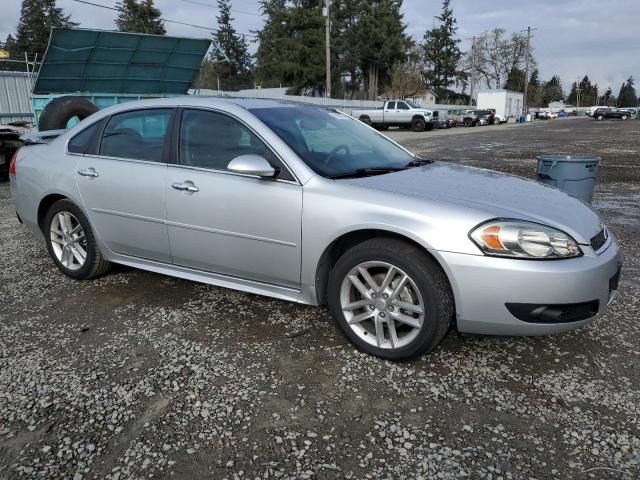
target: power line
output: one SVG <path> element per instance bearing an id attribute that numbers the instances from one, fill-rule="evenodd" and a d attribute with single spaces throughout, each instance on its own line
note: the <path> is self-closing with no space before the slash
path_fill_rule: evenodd
<path id="1" fill-rule="evenodd" d="M 194 0 L 180 0 L 184 2 L 185 2 L 209 7 L 217 9 L 219 8 L 215 5 L 208 3 L 201 2 Z M 264 16 L 264 14 L 234 9 L 230 9 L 230 11 L 237 13 L 262 17 Z"/>
<path id="2" fill-rule="evenodd" d="M 200 25 L 196 25 L 194 24 L 167 19 L 163 17 L 159 17 L 163 22 L 181 25 L 190 27 L 195 28 L 203 29 L 214 33 L 218 31 L 217 29 Z M 96 3 L 85 0 L 71 0 L 75 2 L 101 8 L 115 11 L 122 12 L 123 8 L 113 7 Z M 251 34 L 247 33 L 238 33 L 241 35 L 257 38 L 256 35 Z"/>

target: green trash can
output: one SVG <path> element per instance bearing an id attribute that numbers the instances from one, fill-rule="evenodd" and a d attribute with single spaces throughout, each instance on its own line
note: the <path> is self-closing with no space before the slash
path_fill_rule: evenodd
<path id="1" fill-rule="evenodd" d="M 538 180 L 542 183 L 560 189 L 566 193 L 579 199 L 591 205 L 600 157 L 590 156 L 554 155 L 543 155 L 537 157 L 537 168 Z"/>

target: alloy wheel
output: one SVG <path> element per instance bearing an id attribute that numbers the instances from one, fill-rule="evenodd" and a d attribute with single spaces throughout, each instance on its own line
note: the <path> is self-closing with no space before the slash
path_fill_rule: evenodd
<path id="1" fill-rule="evenodd" d="M 369 344 L 384 349 L 400 349 L 412 343 L 416 338 L 424 325 L 425 309 L 423 300 L 414 280 L 399 268 L 389 263 L 377 261 L 368 261 L 360 264 L 351 269 L 342 281 L 340 293 L 341 308 L 348 325 L 357 336 Z"/>
<path id="2" fill-rule="evenodd" d="M 60 211 L 53 216 L 50 225 L 50 237 L 52 249 L 58 261 L 66 268 L 70 270 L 78 270 L 85 264 L 87 255 L 87 246 L 85 234 L 81 224 L 74 215 L 66 211 Z"/>

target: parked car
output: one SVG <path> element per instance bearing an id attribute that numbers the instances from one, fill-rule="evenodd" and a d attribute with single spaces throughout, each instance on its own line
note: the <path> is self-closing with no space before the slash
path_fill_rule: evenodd
<path id="1" fill-rule="evenodd" d="M 631 113 L 628 109 L 608 108 L 601 108 L 594 111 L 593 117 L 598 121 L 611 118 L 623 120 L 626 120 L 632 117 Z"/>
<path id="2" fill-rule="evenodd" d="M 608 307 L 617 289 L 621 258 L 617 243 L 593 209 L 560 191 L 519 177 L 445 162 L 433 162 L 416 156 L 378 132 L 337 111 L 265 100 L 178 97 L 127 103 L 101 110 L 49 142 L 22 147 L 11 161 L 11 197 L 21 223 L 44 238 L 51 258 L 62 273 L 76 279 L 88 279 L 106 274 L 113 262 L 182 278 L 310 305 L 327 304 L 340 329 L 360 350 L 388 359 L 407 359 L 434 349 L 453 324 L 460 332 L 494 335 L 531 335 L 550 334 L 583 326 Z"/>
<path id="3" fill-rule="evenodd" d="M 447 111 L 447 118 L 449 119 L 450 123 L 454 123 L 456 126 L 464 124 L 464 117 L 468 109 L 452 109 Z"/>
<path id="4" fill-rule="evenodd" d="M 539 111 L 536 118 L 543 120 L 548 120 L 557 118 L 558 115 L 556 113 L 549 111 Z"/>
<path id="5" fill-rule="evenodd" d="M 563 110 L 561 110 L 557 115 L 558 118 L 564 118 L 569 116 L 567 112 Z"/>
<path id="6" fill-rule="evenodd" d="M 625 108 L 620 108 L 620 110 L 625 110 L 629 112 L 630 114 L 630 118 L 640 118 L 640 110 L 639 108 L 627 107 L 623 107 Z"/>
<path id="7" fill-rule="evenodd" d="M 498 114 L 497 114 L 495 109 L 486 109 L 489 111 L 494 115 L 494 123 L 497 124 L 502 124 L 507 122 L 508 118 L 502 115 Z"/>
<path id="8" fill-rule="evenodd" d="M 389 127 L 394 126 L 409 128 L 417 132 L 426 130 L 430 130 L 434 128 L 433 119 L 438 118 L 438 112 L 420 107 L 412 102 L 404 100 L 405 101 L 385 101 L 382 108 L 369 110 L 353 110 L 352 115 L 364 123 L 379 129 L 385 129 Z"/>
<path id="9" fill-rule="evenodd" d="M 452 124 L 448 118 L 443 116 L 440 116 L 433 118 L 432 121 L 434 128 L 441 129 L 446 129 L 451 128 Z"/>
<path id="10" fill-rule="evenodd" d="M 487 110 L 468 110 L 463 116 L 463 121 L 464 125 L 468 127 L 472 127 L 478 125 L 491 125 L 495 123 L 495 119 L 494 115 L 491 111 Z"/>

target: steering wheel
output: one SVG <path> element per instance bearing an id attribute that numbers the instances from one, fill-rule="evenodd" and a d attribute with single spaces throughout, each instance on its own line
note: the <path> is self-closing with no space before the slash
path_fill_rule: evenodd
<path id="1" fill-rule="evenodd" d="M 341 150 L 345 150 L 346 155 L 349 157 L 351 156 L 350 149 L 348 145 L 344 144 L 341 144 L 332 149 L 332 150 L 328 155 L 324 161 L 324 165 L 327 166 L 334 160 L 337 153 Z"/>

